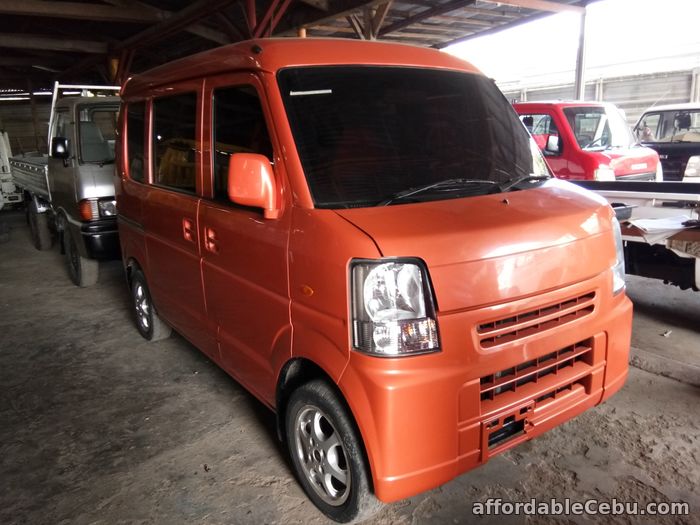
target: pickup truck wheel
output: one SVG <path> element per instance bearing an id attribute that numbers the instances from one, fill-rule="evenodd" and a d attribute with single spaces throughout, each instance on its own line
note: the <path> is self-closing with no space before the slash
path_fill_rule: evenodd
<path id="1" fill-rule="evenodd" d="M 98 281 L 98 275 L 99 265 L 98 261 L 84 257 L 79 252 L 73 236 L 69 230 L 65 229 L 63 237 L 64 241 L 64 249 L 67 267 L 70 279 L 76 286 L 83 287 L 93 286 Z"/>
<path id="2" fill-rule="evenodd" d="M 150 341 L 156 341 L 164 339 L 170 336 L 172 330 L 158 315 L 153 304 L 149 290 L 143 273 L 138 269 L 134 271 L 131 282 L 131 287 L 133 307 L 137 329 L 144 338 Z"/>
<path id="3" fill-rule="evenodd" d="M 27 204 L 28 208 L 28 218 L 32 240 L 32 242 L 36 249 L 42 251 L 49 250 L 52 246 L 52 235 L 48 223 L 48 217 L 46 213 L 39 213 L 34 202 L 30 202 Z"/>
<path id="4" fill-rule="evenodd" d="M 315 380 L 303 385 L 293 392 L 288 403 L 285 418 L 287 445 L 295 472 L 306 494 L 321 511 L 333 520 L 344 523 L 363 521 L 375 514 L 383 506 L 371 491 L 369 471 L 365 462 L 363 448 L 356 429 L 343 403 L 325 381 Z"/>

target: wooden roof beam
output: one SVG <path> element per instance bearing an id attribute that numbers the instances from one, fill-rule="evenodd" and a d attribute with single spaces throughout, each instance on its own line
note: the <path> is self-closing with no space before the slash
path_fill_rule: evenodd
<path id="1" fill-rule="evenodd" d="M 102 42 L 61 38 L 27 34 L 6 34 L 0 34 L 0 48 L 31 49 L 36 49 L 56 51 L 95 54 L 106 54 L 108 47 L 106 43 Z"/>
<path id="2" fill-rule="evenodd" d="M 580 14 L 585 13 L 585 7 L 549 1 L 550 0 L 480 0 L 481 2 L 524 8 L 539 11 L 543 11 L 555 13 L 562 12 L 574 12 Z"/>
<path id="3" fill-rule="evenodd" d="M 441 15 L 467 6 L 475 3 L 476 0 L 454 0 L 428 9 L 400 21 L 391 24 L 379 30 L 379 36 L 383 36 L 393 32 L 407 28 L 414 23 L 423 21 L 436 15 Z"/>
<path id="4" fill-rule="evenodd" d="M 148 12 L 151 16 L 155 17 L 159 20 L 166 20 L 175 14 L 170 11 L 158 8 L 137 0 L 104 0 L 108 3 L 126 9 L 143 11 Z M 192 24 L 183 30 L 221 45 L 233 42 L 225 33 L 201 24 Z"/>
<path id="5" fill-rule="evenodd" d="M 160 21 L 164 19 L 153 11 L 140 10 L 129 8 L 118 8 L 100 4 L 69 2 L 60 2 L 41 0 L 3 0 L 0 4 L 0 14 L 7 15 L 36 16 L 43 17 L 116 22 L 137 23 L 150 23 Z"/>

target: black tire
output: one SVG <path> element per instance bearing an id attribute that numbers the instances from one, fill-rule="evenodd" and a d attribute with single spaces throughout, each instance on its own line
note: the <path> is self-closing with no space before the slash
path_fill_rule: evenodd
<path id="1" fill-rule="evenodd" d="M 139 269 L 135 269 L 132 276 L 131 283 L 132 306 L 137 328 L 141 336 L 150 341 L 157 341 L 168 338 L 172 331 L 171 327 L 164 322 L 159 316 L 153 304 L 150 292 L 143 274 Z"/>
<path id="2" fill-rule="evenodd" d="M 33 245 L 38 250 L 43 251 L 51 249 L 53 241 L 52 235 L 49 226 L 47 213 L 39 213 L 34 202 L 32 201 L 27 203 L 27 213 Z"/>
<path id="3" fill-rule="evenodd" d="M 314 380 L 299 387 L 290 397 L 285 416 L 286 439 L 291 461 L 297 478 L 311 501 L 329 518 L 342 523 L 359 522 L 368 519 L 381 509 L 382 503 L 372 494 L 370 473 L 365 458 L 364 448 L 355 425 L 344 404 L 335 392 L 324 380 Z"/>
<path id="4" fill-rule="evenodd" d="M 66 228 L 63 233 L 63 241 L 66 263 L 69 276 L 72 282 L 77 286 L 82 287 L 86 287 L 94 285 L 98 281 L 99 268 L 99 264 L 97 260 L 86 258 L 81 255 L 70 231 Z"/>

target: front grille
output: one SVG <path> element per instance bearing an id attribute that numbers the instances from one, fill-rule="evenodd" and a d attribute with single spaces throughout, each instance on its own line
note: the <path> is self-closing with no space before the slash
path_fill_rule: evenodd
<path id="1" fill-rule="evenodd" d="M 516 392 L 521 388 L 531 383 L 536 384 L 546 377 L 556 375 L 561 371 L 574 366 L 581 361 L 592 365 L 592 339 L 588 339 L 575 344 L 499 372 L 482 377 L 480 381 L 481 401 L 494 400 L 499 396 L 508 392 Z M 550 395 L 557 395 L 556 391 Z M 544 401 L 539 398 L 535 401 Z"/>
<path id="2" fill-rule="evenodd" d="M 666 159 L 661 161 L 663 170 L 664 180 L 669 181 L 682 181 L 688 159 L 682 158 L 673 158 L 671 159 Z"/>
<path id="3" fill-rule="evenodd" d="M 545 306 L 532 310 L 478 325 L 477 332 L 482 348 L 488 348 L 514 341 L 561 325 L 591 314 L 594 310 L 595 292 L 589 293 L 557 303 Z"/>

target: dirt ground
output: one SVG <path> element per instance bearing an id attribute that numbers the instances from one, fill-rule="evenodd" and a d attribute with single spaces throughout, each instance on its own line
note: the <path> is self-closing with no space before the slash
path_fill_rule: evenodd
<path id="1" fill-rule="evenodd" d="M 97 286 L 79 290 L 69 282 L 59 251 L 38 252 L 31 247 L 22 215 L 1 212 L 12 223 L 11 242 L 0 245 L 0 524 L 206 523 L 210 524 L 327 523 L 296 484 L 283 448 L 276 441 L 273 414 L 178 335 L 153 345 L 145 342 L 133 327 L 128 308 L 128 296 L 119 261 L 103 265 Z M 493 459 L 490 463 L 430 492 L 387 506 L 371 523 L 381 524 L 514 523 L 644 523 L 655 524 L 700 523 L 700 389 L 632 367 L 627 385 L 611 400 L 537 439 Z M 691 515 L 681 517 L 532 517 L 472 517 L 472 503 L 489 497 L 513 501 L 563 499 L 638 502 L 689 502 Z M 657 305 L 667 326 L 681 318 L 685 327 L 673 326 L 674 332 L 688 335 L 664 338 L 640 316 L 635 319 L 636 345 L 684 343 L 700 353 L 700 303 L 692 299 Z M 630 283 L 630 295 L 647 284 Z M 653 305 L 645 308 L 645 315 L 654 317 Z"/>

